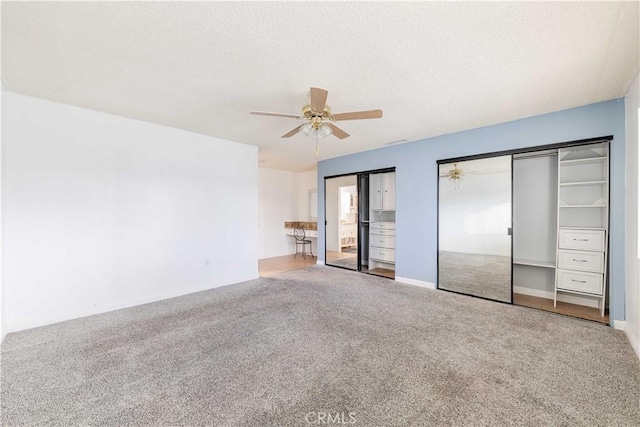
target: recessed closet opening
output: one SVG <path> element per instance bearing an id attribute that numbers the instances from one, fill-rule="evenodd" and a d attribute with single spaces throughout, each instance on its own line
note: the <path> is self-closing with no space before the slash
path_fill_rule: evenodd
<path id="1" fill-rule="evenodd" d="M 354 270 L 389 278 L 395 278 L 395 168 L 390 168 L 325 178 L 325 265 Z"/>
<path id="2" fill-rule="evenodd" d="M 609 137 L 485 155 L 439 161 L 438 214 L 438 288 L 492 300 L 530 307 L 609 324 L 608 308 L 609 170 Z"/>

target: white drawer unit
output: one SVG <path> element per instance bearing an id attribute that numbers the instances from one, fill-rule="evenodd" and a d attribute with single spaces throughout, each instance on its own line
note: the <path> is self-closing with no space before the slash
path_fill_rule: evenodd
<path id="1" fill-rule="evenodd" d="M 595 273 L 572 271 L 571 270 L 557 269 L 558 279 L 557 289 L 586 293 L 601 296 L 603 293 L 603 275 Z"/>
<path id="2" fill-rule="evenodd" d="M 604 273 L 604 252 L 579 251 L 571 250 L 559 250 L 558 259 L 558 268 L 565 269 L 600 273 Z"/>
<path id="3" fill-rule="evenodd" d="M 389 265 L 395 263 L 395 240 L 396 226 L 395 222 L 371 222 L 369 225 L 369 257 L 372 263 L 369 263 L 369 268 L 381 267 L 384 268 L 394 268 Z"/>
<path id="4" fill-rule="evenodd" d="M 370 259 L 390 263 L 395 263 L 395 250 L 391 249 L 375 247 L 371 246 L 369 255 Z"/>
<path id="5" fill-rule="evenodd" d="M 395 230 L 396 226 L 397 225 L 393 222 L 371 222 L 370 225 L 370 229 L 373 230 L 387 229 L 388 230 Z"/>
<path id="6" fill-rule="evenodd" d="M 395 238 L 392 236 L 388 236 L 372 234 L 371 233 L 369 242 L 371 247 L 380 248 L 395 249 Z"/>
<path id="7" fill-rule="evenodd" d="M 605 251 L 605 232 L 602 230 L 588 230 L 566 229 L 559 228 L 559 249 L 572 249 L 592 251 Z"/>

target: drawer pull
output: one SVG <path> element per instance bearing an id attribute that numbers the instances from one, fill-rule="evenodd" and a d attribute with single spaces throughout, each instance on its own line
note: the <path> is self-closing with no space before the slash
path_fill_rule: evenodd
<path id="1" fill-rule="evenodd" d="M 582 283 L 586 283 L 586 281 L 580 280 L 570 279 L 573 281 L 571 282 Z"/>
<path id="2" fill-rule="evenodd" d="M 589 261 L 585 260 L 573 259 L 574 262 L 587 262 Z"/>
<path id="3" fill-rule="evenodd" d="M 572 240 L 576 241 L 580 241 L 585 242 L 589 241 L 589 239 L 577 239 L 575 238 Z"/>

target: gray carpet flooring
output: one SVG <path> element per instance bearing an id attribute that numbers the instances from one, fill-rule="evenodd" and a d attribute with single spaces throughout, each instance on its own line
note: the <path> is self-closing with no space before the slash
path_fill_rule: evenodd
<path id="1" fill-rule="evenodd" d="M 275 426 L 307 426 L 320 412 L 354 417 L 356 426 L 601 425 L 630 426 L 639 425 L 640 365 L 623 333 L 599 324 L 521 307 L 399 284 L 390 280 L 325 266 L 315 266 L 281 275 L 8 335 L 1 349 L 2 425 Z"/>
<path id="2" fill-rule="evenodd" d="M 439 251 L 439 270 L 438 279 L 440 288 L 457 292 L 504 302 L 511 302 L 511 258 L 503 256 L 481 255 Z"/>

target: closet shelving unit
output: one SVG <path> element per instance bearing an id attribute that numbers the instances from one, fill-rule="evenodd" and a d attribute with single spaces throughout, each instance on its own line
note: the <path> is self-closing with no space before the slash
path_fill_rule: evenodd
<path id="1" fill-rule="evenodd" d="M 601 315 L 604 316 L 607 284 L 609 205 L 609 148 L 607 143 L 566 148 L 558 150 L 558 194 L 556 270 L 554 300 L 555 307 L 558 293 L 574 294 L 597 299 Z"/>
<path id="2" fill-rule="evenodd" d="M 384 172 L 386 173 L 371 174 L 369 178 L 370 201 L 369 246 L 369 255 L 368 266 L 369 270 L 374 270 L 379 268 L 387 270 L 395 270 L 395 242 L 396 226 L 395 222 L 396 196 L 395 185 L 396 177 L 395 172 Z"/>

